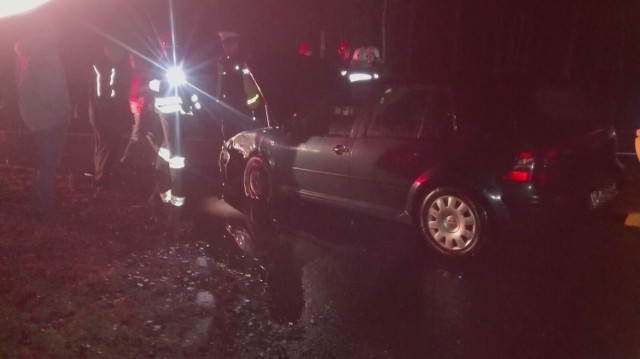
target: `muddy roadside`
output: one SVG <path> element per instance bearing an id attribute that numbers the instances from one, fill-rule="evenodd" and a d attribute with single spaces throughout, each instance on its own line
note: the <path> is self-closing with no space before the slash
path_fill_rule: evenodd
<path id="1" fill-rule="evenodd" d="M 294 325 L 274 323 L 269 316 L 264 283 L 257 277 L 237 272 L 207 254 L 211 238 L 198 238 L 189 219 L 183 218 L 179 226 L 171 225 L 163 213 L 146 203 L 148 179 L 144 173 L 128 174 L 136 179 L 136 185 L 121 185 L 114 191 L 94 197 L 89 183 L 80 172 L 61 174 L 58 183 L 59 205 L 54 217 L 43 222 L 30 216 L 28 202 L 31 172 L 25 167 L 0 167 L 0 338 L 0 358 L 101 358 L 248 357 L 285 357 L 284 345 L 295 330 Z"/>

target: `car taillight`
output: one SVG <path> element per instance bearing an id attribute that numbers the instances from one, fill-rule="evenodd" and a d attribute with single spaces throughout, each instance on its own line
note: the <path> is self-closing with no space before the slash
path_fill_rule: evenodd
<path id="1" fill-rule="evenodd" d="M 548 181 L 550 176 L 550 170 L 557 156 L 556 151 L 543 151 L 534 153 L 530 152 L 521 152 L 518 156 L 515 164 L 512 169 L 508 172 L 504 178 L 505 180 L 515 182 L 529 182 L 533 181 L 537 183 L 543 183 Z"/>
<path id="2" fill-rule="evenodd" d="M 533 154 L 530 152 L 523 152 L 519 154 L 516 162 L 512 169 L 509 171 L 505 177 L 505 180 L 509 181 L 518 182 L 530 182 L 533 176 L 533 171 L 535 162 Z"/>

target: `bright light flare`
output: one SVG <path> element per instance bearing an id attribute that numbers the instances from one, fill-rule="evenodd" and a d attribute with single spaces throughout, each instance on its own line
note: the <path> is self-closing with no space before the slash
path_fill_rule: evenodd
<path id="1" fill-rule="evenodd" d="M 186 76 L 185 72 L 179 67 L 172 67 L 167 70 L 167 80 L 168 82 L 171 86 L 176 87 L 184 85 L 187 83 Z"/>
<path id="2" fill-rule="evenodd" d="M 167 63 L 157 60 L 162 55 L 150 57 L 142 52 L 108 33 L 91 24 L 84 23 L 84 25 L 93 30 L 107 39 L 121 46 L 150 64 L 164 71 L 171 86 L 187 86 L 196 91 L 204 97 L 214 101 L 234 113 L 247 119 L 247 121 L 250 117 L 215 97 L 211 94 L 193 84 L 188 82 L 184 71 L 178 64 L 178 58 L 175 49 L 175 36 L 173 14 L 173 1 L 169 0 L 170 19 L 172 44 L 170 53 L 165 55 L 170 56 L 172 61 L 173 67 L 167 68 Z M 163 107 L 162 111 L 167 111 L 164 113 L 177 112 L 182 109 L 181 104 L 169 104 L 169 107 Z M 160 92 L 160 81 L 156 79 L 149 82 L 150 89 L 156 92 Z M 192 105 L 198 110 L 203 107 L 201 103 L 197 102 Z M 266 112 L 266 122 L 270 127 L 269 114 L 268 109 Z M 256 82 L 251 73 L 247 68 L 247 72 L 242 71 L 249 76 Z M 9 0 L 17 3 L 22 0 Z M 265 108 L 267 107 L 266 98 L 265 100 Z M 8 0 L 0 0 L 2 2 Z"/>
<path id="3" fill-rule="evenodd" d="M 0 18 L 12 16 L 32 10 L 50 1 L 51 0 L 2 0 L 0 3 Z"/>

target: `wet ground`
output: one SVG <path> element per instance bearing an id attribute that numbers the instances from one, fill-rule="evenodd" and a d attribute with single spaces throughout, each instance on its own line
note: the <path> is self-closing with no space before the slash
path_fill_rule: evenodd
<path id="1" fill-rule="evenodd" d="M 123 172 L 136 186 L 124 185 L 113 196 L 97 199 L 86 198 L 90 187 L 88 151 L 69 151 L 65 161 L 65 189 L 62 222 L 51 232 L 22 221 L 19 211 L 25 193 L 9 191 L 0 206 L 2 262 L 5 266 L 0 279 L 4 329 L 0 329 L 0 340 L 23 357 L 55 357 L 58 352 L 97 358 L 108 353 L 130 353 L 119 357 L 338 358 L 574 358 L 640 358 L 640 228 L 623 226 L 626 213 L 640 210 L 640 171 L 637 162 L 629 161 L 628 182 L 613 211 L 596 216 L 567 214 L 511 235 L 495 238 L 494 250 L 467 261 L 450 262 L 430 253 L 413 228 L 294 201 L 283 201 L 269 208 L 252 202 L 220 200 L 215 167 L 197 166 L 189 167 L 189 189 L 185 220 L 187 226 L 178 233 L 145 206 L 150 180 L 140 172 Z M 3 173 L 23 173 L 27 167 L 13 159 Z M 213 308 L 196 305 L 202 295 L 213 295 Z M 72 136 L 70 149 L 90 148 L 90 141 L 78 144 Z"/>
<path id="2" fill-rule="evenodd" d="M 412 228 L 288 200 L 270 208 L 251 202 L 233 201 L 233 206 L 214 197 L 201 203 L 203 211 L 196 220 L 196 229 L 212 238 L 209 255 L 241 272 L 260 277 L 266 283 L 270 313 L 274 320 L 296 326 L 300 335 L 287 345 L 290 357 L 412 358 L 417 357 L 450 358 L 527 357 L 536 358 L 640 358 L 640 263 L 640 228 L 624 227 L 625 212 L 638 205 L 640 191 L 626 191 L 614 211 L 597 215 L 568 215 L 502 238 L 498 237 L 495 251 L 469 261 L 451 262 L 431 254 Z"/>

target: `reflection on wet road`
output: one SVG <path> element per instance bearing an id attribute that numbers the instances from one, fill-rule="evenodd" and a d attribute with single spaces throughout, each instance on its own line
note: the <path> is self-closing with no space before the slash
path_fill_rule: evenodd
<path id="1" fill-rule="evenodd" d="M 299 340 L 313 357 L 468 358 L 508 357 L 555 358 L 628 358 L 640 356 L 640 259 L 640 231 L 622 226 L 622 221 L 612 217 L 599 221 L 584 220 L 547 226 L 528 233 L 502 239 L 500 249 L 484 257 L 461 263 L 450 263 L 430 254 L 411 228 L 314 206 L 288 203 L 268 208 L 254 203 L 242 203 L 231 206 L 220 200 L 212 199 L 203 203 L 203 214 L 197 222 L 198 229 L 211 240 L 211 256 L 234 269 L 249 275 L 260 275 L 267 283 L 273 319 L 282 323 L 299 323 L 303 330 Z"/>

